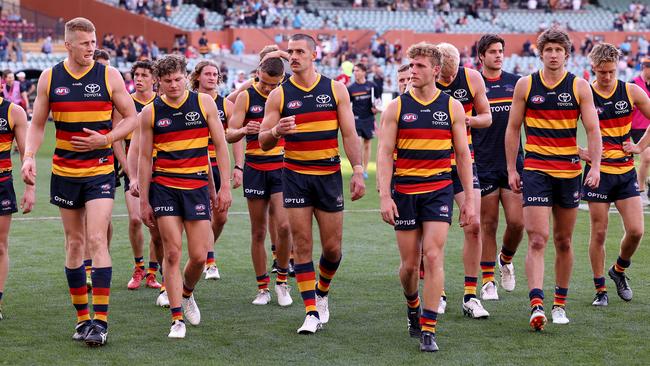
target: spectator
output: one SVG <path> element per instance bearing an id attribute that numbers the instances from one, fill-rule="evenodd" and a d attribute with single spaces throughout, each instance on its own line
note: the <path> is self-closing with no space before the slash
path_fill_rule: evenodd
<path id="1" fill-rule="evenodd" d="M 135 92 L 135 83 L 130 72 L 128 71 L 124 73 L 123 74 L 123 75 L 125 86 L 129 94 L 131 94 Z"/>
<path id="2" fill-rule="evenodd" d="M 208 40 L 206 34 L 206 32 L 202 32 L 201 36 L 198 41 L 199 47 L 198 51 L 204 58 L 210 51 L 210 49 L 208 45 Z"/>
<path id="3" fill-rule="evenodd" d="M 522 47 L 522 56 L 533 56 L 533 54 L 531 51 L 531 44 L 530 40 L 527 39 L 524 43 Z"/>
<path id="4" fill-rule="evenodd" d="M 647 55 L 650 51 L 648 42 L 643 35 L 640 35 L 638 39 L 638 49 L 639 57 L 642 58 Z"/>
<path id="5" fill-rule="evenodd" d="M 151 58 L 152 60 L 156 60 L 158 59 L 160 55 L 160 51 L 156 41 L 152 41 L 151 48 Z"/>
<path id="6" fill-rule="evenodd" d="M 296 10 L 295 13 L 292 24 L 292 27 L 295 29 L 301 29 L 303 25 L 299 10 Z"/>
<path id="7" fill-rule="evenodd" d="M 20 82 L 16 81 L 13 71 L 9 70 L 5 70 L 3 73 L 4 85 L 2 91 L 3 98 L 13 103 L 17 104 L 26 109 L 28 105 L 27 96 L 27 92 L 21 92 Z"/>
<path id="8" fill-rule="evenodd" d="M 162 0 L 154 0 L 154 2 L 152 8 L 152 13 L 153 17 L 160 18 L 166 17 L 165 16 L 165 8 Z"/>
<path id="9" fill-rule="evenodd" d="M 196 22 L 197 26 L 201 29 L 204 29 L 206 25 L 206 10 L 205 8 L 201 8 L 196 18 Z"/>
<path id="10" fill-rule="evenodd" d="M 236 39 L 231 46 L 231 51 L 233 55 L 238 56 L 243 54 L 245 50 L 245 46 L 243 41 L 238 37 L 236 37 Z"/>
<path id="11" fill-rule="evenodd" d="M 0 31 L 0 61 L 6 61 L 8 60 L 9 42 L 4 32 Z"/>
<path id="12" fill-rule="evenodd" d="M 51 36 L 47 36 L 44 41 L 42 45 L 41 49 L 44 54 L 51 54 L 52 52 L 53 47 L 52 44 L 52 38 Z"/>
<path id="13" fill-rule="evenodd" d="M 376 86 L 375 91 L 376 89 L 376 98 L 380 98 L 383 93 L 384 83 L 384 75 L 382 70 L 378 64 L 373 64 L 372 71 L 373 69 L 373 76 L 372 80 Z"/>
<path id="14" fill-rule="evenodd" d="M 244 70 L 238 70 L 237 74 L 237 78 L 233 81 L 233 85 L 232 89 L 234 90 L 238 90 L 247 80 Z"/>
<path id="15" fill-rule="evenodd" d="M 15 38 L 12 43 L 12 47 L 16 57 L 16 62 L 23 62 L 23 52 L 22 48 L 23 42 L 23 36 L 21 32 L 18 32 Z"/>

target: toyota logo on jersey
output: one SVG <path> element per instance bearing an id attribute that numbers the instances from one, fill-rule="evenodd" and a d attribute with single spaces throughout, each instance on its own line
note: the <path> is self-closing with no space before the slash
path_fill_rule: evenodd
<path id="1" fill-rule="evenodd" d="M 99 85 L 95 84 L 87 84 L 84 89 L 88 93 L 93 94 L 99 92 L 100 90 L 101 89 Z"/>
<path id="2" fill-rule="evenodd" d="M 200 116 L 198 112 L 194 111 L 193 111 L 185 114 L 185 119 L 188 121 L 193 122 L 199 120 Z"/>

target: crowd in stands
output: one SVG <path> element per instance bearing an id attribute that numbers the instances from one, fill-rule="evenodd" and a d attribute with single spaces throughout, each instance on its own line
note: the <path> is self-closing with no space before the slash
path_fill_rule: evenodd
<path id="1" fill-rule="evenodd" d="M 648 6 L 643 4 L 640 2 L 632 2 L 629 6 L 628 11 L 623 12 L 616 17 L 613 24 L 613 29 L 620 31 L 635 31 L 640 30 L 640 25 L 643 20 L 648 14 Z"/>
<path id="2" fill-rule="evenodd" d="M 156 18 L 162 18 L 166 19 L 170 17 L 175 10 L 180 6 L 181 1 L 177 0 L 120 0 L 118 5 L 124 9 L 138 13 L 138 14 L 150 16 Z"/>

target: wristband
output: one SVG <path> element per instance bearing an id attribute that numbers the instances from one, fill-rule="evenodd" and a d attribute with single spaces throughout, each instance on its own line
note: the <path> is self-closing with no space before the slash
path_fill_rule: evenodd
<path id="1" fill-rule="evenodd" d="M 24 158 L 22 159 L 33 158 L 34 156 L 34 152 L 32 151 L 26 151 L 24 154 Z"/>
<path id="2" fill-rule="evenodd" d="M 363 166 L 359 164 L 355 165 L 351 168 L 353 168 L 353 172 L 357 170 L 358 167 L 362 173 L 363 171 Z"/>
<path id="3" fill-rule="evenodd" d="M 237 165 L 236 166 L 235 164 L 234 169 L 239 170 L 243 172 L 243 168 Z"/>
<path id="4" fill-rule="evenodd" d="M 276 126 L 271 129 L 271 133 L 274 138 L 278 139 L 282 136 L 278 133 L 277 132 L 277 126 Z"/>
<path id="5" fill-rule="evenodd" d="M 103 136 L 105 136 L 107 141 L 106 144 L 108 145 L 112 144 L 113 140 L 113 137 L 111 132 L 110 132 L 105 135 Z"/>

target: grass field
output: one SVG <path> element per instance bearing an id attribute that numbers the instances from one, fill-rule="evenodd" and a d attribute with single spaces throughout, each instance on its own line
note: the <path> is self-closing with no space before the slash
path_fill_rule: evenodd
<path id="1" fill-rule="evenodd" d="M 378 213 L 378 196 L 374 189 L 374 171 L 368 181 L 367 197 L 355 203 L 347 202 L 344 228 L 343 263 L 333 282 L 330 298 L 331 320 L 316 336 L 301 336 L 294 333 L 303 321 L 304 311 L 297 287 L 292 279 L 294 306 L 281 309 L 275 302 L 263 308 L 250 304 L 257 290 L 249 254 L 249 222 L 241 189 L 233 191 L 234 200 L 228 222 L 217 248 L 217 259 L 222 277 L 221 281 L 199 283 L 194 293 L 202 313 L 201 326 L 188 328 L 186 339 L 173 341 L 167 338 L 170 322 L 169 310 L 154 306 L 157 291 L 143 288 L 137 291 L 127 291 L 126 284 L 131 274 L 133 261 L 127 234 L 127 222 L 122 188 L 118 190 L 114 213 L 113 268 L 109 344 L 101 349 L 90 349 L 71 340 L 75 318 L 64 275 L 63 231 L 56 208 L 49 204 L 49 167 L 53 145 L 53 132 L 50 124 L 45 144 L 38 155 L 37 203 L 34 212 L 26 216 L 16 213 L 10 236 L 11 265 L 3 307 L 6 319 L 0 322 L 0 364 L 66 364 L 316 364 L 387 364 L 552 364 L 556 365 L 649 364 L 650 313 L 650 249 L 645 238 L 629 271 L 635 299 L 626 304 L 616 296 L 614 284 L 608 279 L 610 306 L 599 310 L 590 305 L 594 292 L 587 251 L 589 225 L 587 212 L 580 212 L 574 238 L 575 264 L 566 311 L 572 322 L 566 326 L 549 325 L 542 334 L 531 332 L 528 326 L 529 309 L 523 262 L 526 250 L 525 241 L 514 260 L 518 282 L 513 294 L 500 291 L 501 301 L 483 303 L 491 315 L 489 320 L 480 321 L 464 318 L 460 309 L 463 287 L 463 271 L 461 259 L 462 231 L 455 223 L 451 229 L 446 250 L 446 286 L 449 298 L 448 312 L 439 317 L 438 340 L 441 351 L 436 354 L 420 354 L 416 340 L 409 338 L 406 330 L 405 305 L 397 274 L 399 260 L 392 228 L 382 222 Z M 608 265 L 615 259 L 622 230 L 617 215 L 613 213 L 607 247 Z M 553 246 L 547 252 L 545 289 L 548 305 L 553 293 Z M 16 189 L 19 198 L 23 190 L 18 171 L 15 167 Z"/>

